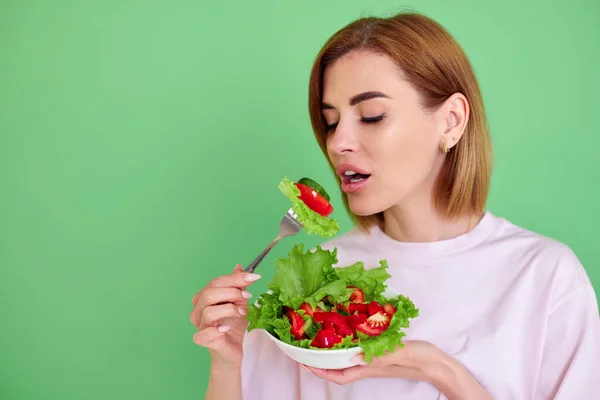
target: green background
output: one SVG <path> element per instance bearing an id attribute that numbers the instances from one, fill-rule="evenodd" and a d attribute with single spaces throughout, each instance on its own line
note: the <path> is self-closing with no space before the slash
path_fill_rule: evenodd
<path id="1" fill-rule="evenodd" d="M 277 224 L 289 204 L 276 187 L 282 177 L 312 176 L 333 192 L 333 201 L 342 209 L 333 179 L 311 133 L 307 107 L 307 83 L 312 60 L 329 35 L 356 17 L 388 14 L 408 8 L 427 13 L 447 27 L 465 48 L 481 81 L 497 155 L 488 209 L 525 227 L 564 241 L 576 251 L 599 292 L 598 202 L 600 175 L 597 96 L 600 91 L 600 1 L 582 0 L 569 2 L 521 1 L 484 2 L 476 1 L 296 1 L 48 1 L 4 0 L 0 2 L 0 384 L 0 398 L 7 400 L 42 399 L 200 399 L 207 385 L 208 352 L 192 343 L 193 328 L 189 321 L 192 295 L 212 278 L 230 272 L 236 263 L 248 264 L 276 234 Z M 285 255 L 294 243 L 318 244 L 317 238 L 303 234 L 279 244 L 259 270 L 265 278 L 251 290 L 257 296 L 272 276 L 274 258 Z M 338 210 L 343 230 L 350 228 L 349 220 Z"/>

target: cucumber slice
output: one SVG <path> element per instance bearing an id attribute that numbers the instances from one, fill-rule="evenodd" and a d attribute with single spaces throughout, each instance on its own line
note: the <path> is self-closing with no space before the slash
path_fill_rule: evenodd
<path id="1" fill-rule="evenodd" d="M 341 309 L 337 309 L 337 312 L 342 315 L 344 316 L 348 316 L 351 314 L 349 314 L 343 310 Z"/>
<path id="2" fill-rule="evenodd" d="M 322 196 L 328 201 L 330 201 L 330 197 L 324 188 L 316 182 L 309 178 L 306 178 L 306 177 L 299 180 L 298 183 L 305 185 L 311 188 L 321 195 Z"/>
<path id="3" fill-rule="evenodd" d="M 317 326 L 314 322 L 312 318 L 308 318 L 310 319 L 306 320 L 303 326 L 303 330 L 306 335 L 311 339 L 315 337 L 318 331 L 318 327 Z"/>

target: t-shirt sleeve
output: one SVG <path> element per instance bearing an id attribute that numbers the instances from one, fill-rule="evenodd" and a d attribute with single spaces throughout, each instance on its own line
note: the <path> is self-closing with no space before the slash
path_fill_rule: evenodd
<path id="1" fill-rule="evenodd" d="M 550 311 L 545 339 L 541 368 L 537 383 L 535 399 L 577 400 L 600 399 L 600 320 L 596 295 L 582 267 L 578 265 L 577 272 L 579 285 L 562 294 L 553 305 Z"/>

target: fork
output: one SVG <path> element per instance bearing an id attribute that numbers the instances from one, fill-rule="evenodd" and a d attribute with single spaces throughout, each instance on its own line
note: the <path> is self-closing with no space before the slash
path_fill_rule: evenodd
<path id="1" fill-rule="evenodd" d="M 273 247 L 284 237 L 293 236 L 300 232 L 304 227 L 297 221 L 297 216 L 291 207 L 287 212 L 282 219 L 280 223 L 280 228 L 279 232 L 277 236 L 261 253 L 255 260 L 251 262 L 249 266 L 243 271 L 253 273 L 256 268 Z"/>

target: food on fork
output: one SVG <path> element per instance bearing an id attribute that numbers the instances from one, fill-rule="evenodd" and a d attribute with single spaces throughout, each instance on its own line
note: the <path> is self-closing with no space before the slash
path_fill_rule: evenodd
<path id="1" fill-rule="evenodd" d="M 280 190 L 292 203 L 293 211 L 296 213 L 298 222 L 302 224 L 306 233 L 310 235 L 317 234 L 325 238 L 334 237 L 339 231 L 340 227 L 338 221 L 330 216 L 334 209 L 329 201 L 330 197 L 323 187 L 311 179 L 307 178 L 302 178 L 296 183 L 284 176 L 279 185 Z"/>

